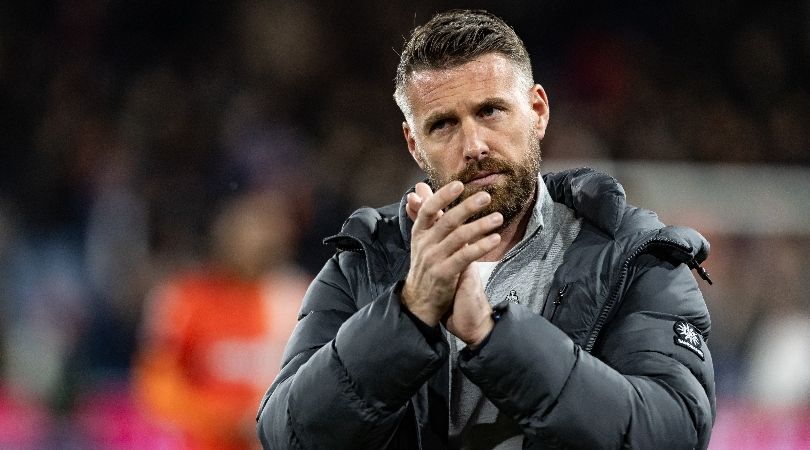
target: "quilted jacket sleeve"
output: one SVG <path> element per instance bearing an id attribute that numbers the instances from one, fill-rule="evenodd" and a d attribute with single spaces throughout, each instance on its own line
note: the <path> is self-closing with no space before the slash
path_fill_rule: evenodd
<path id="1" fill-rule="evenodd" d="M 324 448 L 381 449 L 392 436 L 406 411 L 409 399 L 416 391 L 443 363 L 448 353 L 444 340 L 428 341 L 401 307 L 397 287 L 393 286 L 367 305 L 357 310 L 355 295 L 347 278 L 359 267 L 364 267 L 362 254 L 344 252 L 331 258 L 307 291 L 301 318 L 287 346 L 282 369 L 263 400 L 258 417 L 258 433 L 264 447 L 275 449 L 297 449 Z"/>
<path id="2" fill-rule="evenodd" d="M 467 354 L 461 361 L 462 370 L 500 410 L 508 414 L 520 424 L 528 441 L 542 447 L 587 448 L 703 448 L 707 447 L 714 416 L 714 379 L 710 352 L 700 337 L 701 354 L 675 344 L 673 326 L 682 320 L 695 325 L 703 334 L 708 334 L 709 323 L 708 312 L 695 280 L 686 265 L 672 265 L 647 255 L 639 258 L 621 304 L 613 319 L 602 332 L 599 343 L 592 354 L 586 352 L 554 325 L 519 305 L 510 305 L 504 310 L 487 343 L 477 355 Z"/>

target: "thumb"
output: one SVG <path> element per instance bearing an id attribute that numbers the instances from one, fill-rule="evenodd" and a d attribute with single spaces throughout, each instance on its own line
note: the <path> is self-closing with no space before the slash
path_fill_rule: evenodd
<path id="1" fill-rule="evenodd" d="M 422 199 L 417 194 L 413 193 L 408 193 L 406 200 L 406 211 L 407 215 L 411 220 L 415 221 L 417 217 L 418 212 L 421 207 L 422 203 Z"/>
<path id="2" fill-rule="evenodd" d="M 433 195 L 432 189 L 425 183 L 420 182 L 415 185 L 415 191 L 409 194 L 406 199 L 406 212 L 409 218 L 414 221 L 416 220 L 418 213 L 423 203 Z"/>

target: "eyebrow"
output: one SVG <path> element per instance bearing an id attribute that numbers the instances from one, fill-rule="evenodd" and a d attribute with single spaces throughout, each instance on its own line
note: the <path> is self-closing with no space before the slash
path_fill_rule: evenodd
<path id="1" fill-rule="evenodd" d="M 479 109 L 485 106 L 494 106 L 506 108 L 510 104 L 505 98 L 499 97 L 488 97 L 478 104 L 478 109 Z"/>
<path id="2" fill-rule="evenodd" d="M 429 132 L 433 125 L 441 121 L 454 117 L 454 114 L 448 111 L 436 111 L 428 115 L 428 116 L 424 122 L 424 131 Z"/>
<path id="3" fill-rule="evenodd" d="M 447 119 L 454 118 L 455 114 L 449 111 L 438 110 L 428 115 L 424 122 L 424 131 L 428 133 L 434 124 Z M 489 106 L 493 106 L 505 108 L 510 104 L 504 97 L 489 97 L 475 104 L 475 109 L 479 110 L 484 107 Z"/>

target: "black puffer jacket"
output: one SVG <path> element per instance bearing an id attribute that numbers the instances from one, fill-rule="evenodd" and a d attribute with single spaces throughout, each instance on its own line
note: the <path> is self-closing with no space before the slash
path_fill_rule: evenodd
<path id="1" fill-rule="evenodd" d="M 708 253 L 708 243 L 692 229 L 663 226 L 652 212 L 625 205 L 624 189 L 613 179 L 586 168 L 543 176 L 553 200 L 567 205 L 584 218 L 581 232 L 568 250 L 554 278 L 541 318 L 519 305 L 503 303 L 496 308 L 501 315 L 487 342 L 476 355 L 462 353 L 460 367 L 494 404 L 523 427 L 525 448 L 569 447 L 578 448 L 706 448 L 715 415 L 713 367 L 706 341 L 711 326 L 706 305 L 689 268 L 699 268 Z M 258 432 L 265 449 L 445 449 L 447 426 L 447 373 L 448 347 L 440 332 L 418 327 L 400 305 L 399 288 L 408 271 L 411 222 L 404 213 L 404 200 L 398 205 L 357 211 L 346 221 L 340 234 L 329 239 L 340 250 L 327 263 L 306 294 L 297 327 L 286 348 L 283 368 L 262 402 L 258 419 Z"/>

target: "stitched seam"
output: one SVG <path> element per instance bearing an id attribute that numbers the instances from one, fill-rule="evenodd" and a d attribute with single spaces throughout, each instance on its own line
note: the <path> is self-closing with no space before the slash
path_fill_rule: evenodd
<path id="1" fill-rule="evenodd" d="M 304 450 L 304 447 L 297 435 L 295 428 L 295 422 L 290 411 L 288 406 L 287 413 L 288 420 L 288 424 L 290 431 L 290 443 L 296 448 L 300 450 Z"/>
<path id="2" fill-rule="evenodd" d="M 357 401 L 365 415 L 369 417 L 369 420 L 374 421 L 378 420 L 383 416 L 383 412 L 372 406 L 358 394 L 356 384 L 349 374 L 337 351 L 334 340 L 332 342 L 333 352 L 334 356 L 338 363 L 340 368 L 340 381 L 346 381 L 341 384 L 341 392 L 349 397 L 350 400 Z"/>

